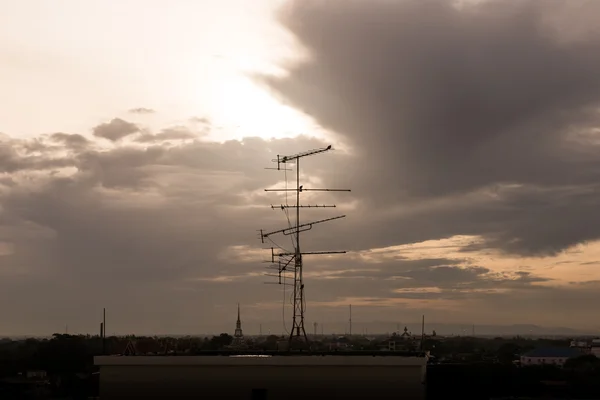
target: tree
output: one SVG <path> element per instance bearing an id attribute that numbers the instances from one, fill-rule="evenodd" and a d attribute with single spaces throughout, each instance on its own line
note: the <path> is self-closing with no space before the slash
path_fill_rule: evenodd
<path id="1" fill-rule="evenodd" d="M 498 360 L 502 363 L 508 364 L 513 362 L 516 356 L 520 352 L 520 348 L 517 344 L 510 342 L 501 345 L 498 351 Z"/>
<path id="2" fill-rule="evenodd" d="M 210 341 L 210 348 L 213 350 L 220 350 L 231 344 L 233 340 L 232 336 L 226 333 L 222 333 L 218 336 L 213 336 L 213 337 Z"/>

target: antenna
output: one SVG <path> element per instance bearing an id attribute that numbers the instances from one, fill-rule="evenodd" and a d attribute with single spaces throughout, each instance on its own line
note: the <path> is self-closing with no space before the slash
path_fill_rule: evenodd
<path id="1" fill-rule="evenodd" d="M 350 303 L 349 308 L 349 336 L 353 335 L 352 334 L 352 306 Z"/>
<path id="2" fill-rule="evenodd" d="M 106 355 L 106 310 L 107 309 L 103 308 L 103 313 L 102 332 L 102 354 L 105 355 Z"/>
<path id="3" fill-rule="evenodd" d="M 278 278 L 278 284 L 283 284 L 285 290 L 287 274 L 294 275 L 289 277 L 293 282 L 293 316 L 292 327 L 289 338 L 289 350 L 297 343 L 301 347 L 308 347 L 309 342 L 304 325 L 306 302 L 304 294 L 303 269 L 303 255 L 341 254 L 347 252 L 343 251 L 300 252 L 300 234 L 311 229 L 314 225 L 345 217 L 345 215 L 301 224 L 300 216 L 300 208 L 334 208 L 336 205 L 300 205 L 300 194 L 307 191 L 322 192 L 350 192 L 350 189 L 304 188 L 300 181 L 300 162 L 301 158 L 326 152 L 332 150 L 332 146 L 330 145 L 325 148 L 315 149 L 289 156 L 277 156 L 272 162 L 277 163 L 277 167 L 272 169 L 288 171 L 288 163 L 295 163 L 296 171 L 296 188 L 265 189 L 266 192 L 296 192 L 296 203 L 292 205 L 286 203 L 279 206 L 270 205 L 272 209 L 280 209 L 286 213 L 289 224 L 288 228 L 265 233 L 261 228 L 260 237 L 263 244 L 266 238 L 272 242 L 270 235 L 280 234 L 292 237 L 294 252 L 283 252 L 276 254 L 271 247 L 271 269 L 277 269 L 277 275 L 270 275 Z M 288 211 L 289 207 L 295 209 L 296 213 L 295 225 L 290 222 Z"/>
<path id="4" fill-rule="evenodd" d="M 422 315 L 422 320 L 421 333 L 420 350 L 423 351 L 423 348 L 425 336 L 425 317 L 426 316 Z"/>

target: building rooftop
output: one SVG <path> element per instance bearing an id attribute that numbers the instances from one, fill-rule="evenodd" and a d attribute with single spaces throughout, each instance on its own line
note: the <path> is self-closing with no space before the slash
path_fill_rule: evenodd
<path id="1" fill-rule="evenodd" d="M 582 355 L 581 351 L 575 348 L 563 347 L 552 347 L 548 348 L 539 348 L 535 349 L 523 354 L 524 357 L 541 358 L 567 358 L 576 357 Z"/>
<path id="2" fill-rule="evenodd" d="M 94 364 L 101 366 L 147 366 L 156 365 L 189 366 L 194 365 L 201 366 L 205 365 L 216 366 L 300 366 L 304 365 L 349 366 L 423 366 L 427 365 L 427 359 L 424 355 L 402 356 L 387 356 L 373 355 L 366 357 L 362 355 L 323 355 L 314 353 L 302 355 L 298 354 L 283 355 L 251 354 L 242 354 L 174 357 L 170 356 L 94 356 Z"/>

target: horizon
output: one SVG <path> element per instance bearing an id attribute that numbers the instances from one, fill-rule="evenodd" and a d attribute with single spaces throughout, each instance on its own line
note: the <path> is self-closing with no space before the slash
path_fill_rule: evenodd
<path id="1" fill-rule="evenodd" d="M 587 336 L 600 336 L 599 329 L 580 329 L 561 326 L 542 326 L 530 324 L 484 325 L 457 323 L 440 323 L 433 322 L 425 324 L 425 336 L 431 336 L 433 330 L 438 336 L 471 337 L 499 337 L 519 335 L 524 337 L 557 336 L 566 337 L 570 335 Z M 317 330 L 317 336 L 340 335 L 365 336 L 376 336 L 402 332 L 406 326 L 411 335 L 417 337 L 421 335 L 421 322 L 415 321 L 401 324 L 390 321 L 353 322 L 353 329 L 350 335 L 348 322 L 338 321 L 331 321 L 323 325 L 329 327 L 321 332 L 321 324 Z M 218 335 L 222 333 L 233 333 L 234 328 L 222 326 L 222 330 L 218 328 L 183 332 L 169 332 L 165 331 L 147 332 L 137 332 L 107 331 L 107 336 L 125 336 L 129 335 L 144 336 L 207 336 Z M 242 329 L 245 336 L 266 336 L 270 334 L 289 336 L 289 330 L 287 331 L 280 325 L 278 330 L 273 328 L 279 324 L 273 321 L 257 322 L 246 324 L 242 321 Z M 51 333 L 23 334 L 4 334 L 0 332 L 0 338 L 6 338 L 17 337 L 46 338 L 56 334 L 83 335 L 98 335 L 98 332 L 90 331 L 76 331 L 70 329 Z M 311 324 L 311 329 L 307 329 L 307 334 L 314 337 L 314 330 Z M 379 329 L 370 330 L 374 326 Z M 250 329 L 245 327 L 250 324 Z"/>

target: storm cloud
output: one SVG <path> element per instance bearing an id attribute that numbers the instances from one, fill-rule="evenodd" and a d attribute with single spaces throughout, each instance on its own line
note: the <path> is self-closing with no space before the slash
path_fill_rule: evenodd
<path id="1" fill-rule="evenodd" d="M 287 78 L 265 79 L 283 100 L 313 116 L 324 126 L 343 135 L 362 161 L 355 163 L 349 178 L 357 190 L 369 193 L 368 205 L 396 208 L 399 232 L 386 228 L 384 236 L 402 242 L 462 233 L 484 235 L 488 246 L 519 254 L 554 254 L 577 243 L 598 238 L 600 232 L 594 206 L 598 199 L 598 130 L 600 123 L 600 36 L 594 34 L 600 13 L 598 2 L 562 1 L 485 1 L 455 6 L 451 1 L 292 1 L 281 13 L 281 20 L 310 55 L 307 61 L 289 66 Z M 576 32 L 569 28 L 575 20 L 579 24 Z"/>

